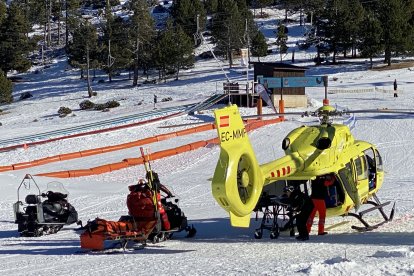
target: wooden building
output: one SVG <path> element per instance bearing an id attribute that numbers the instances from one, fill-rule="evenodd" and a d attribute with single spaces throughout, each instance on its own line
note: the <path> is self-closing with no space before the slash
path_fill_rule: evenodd
<path id="1" fill-rule="evenodd" d="M 251 62 L 254 66 L 254 81 L 257 82 L 257 76 L 270 77 L 305 77 L 305 73 L 308 68 L 306 67 L 301 67 L 283 63 L 261 62 Z M 307 103 L 307 98 L 305 94 L 305 87 L 296 87 L 294 88 L 283 88 L 283 95 L 283 99 L 285 103 L 285 107 L 306 107 Z M 278 88 L 270 88 L 272 95 L 271 97 L 273 102 L 277 107 L 278 101 L 282 92 L 282 89 Z"/>

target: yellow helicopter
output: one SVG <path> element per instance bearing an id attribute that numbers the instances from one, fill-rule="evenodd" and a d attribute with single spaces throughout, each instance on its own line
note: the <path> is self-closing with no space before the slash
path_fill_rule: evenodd
<path id="1" fill-rule="evenodd" d="M 338 216 L 351 216 L 357 218 L 364 227 L 352 226 L 355 230 L 364 231 L 371 230 L 393 219 L 395 203 L 389 215 L 385 214 L 383 207 L 392 202 L 381 203 L 376 195 L 383 183 L 384 177 L 383 162 L 380 154 L 376 147 L 371 143 L 355 139 L 348 126 L 341 124 L 334 124 L 331 118 L 346 113 L 369 112 L 394 112 L 387 109 L 368 110 L 351 112 L 347 111 L 340 111 L 329 105 L 324 105 L 314 112 L 301 113 L 305 116 L 317 116 L 320 120 L 320 124 L 312 126 L 301 126 L 290 132 L 282 141 L 282 148 L 285 153 L 283 157 L 265 164 L 259 164 L 251 145 L 238 109 L 236 104 L 214 111 L 215 119 L 220 145 L 220 154 L 212 181 L 212 194 L 221 207 L 229 212 L 231 225 L 235 227 L 249 227 L 252 212 L 256 207 L 264 187 L 279 180 L 292 181 L 306 181 L 310 183 L 318 177 L 330 174 L 336 178 L 333 187 L 335 193 L 333 199 L 327 203 L 327 217 Z M 384 221 L 371 226 L 362 216 L 367 213 L 376 210 L 380 211 Z M 366 204 L 373 206 L 357 213 L 359 207 Z M 412 111 L 395 111 L 395 113 L 413 114 Z M 281 113 L 277 116 L 289 114 Z M 299 114 L 294 112 L 290 114 Z"/>

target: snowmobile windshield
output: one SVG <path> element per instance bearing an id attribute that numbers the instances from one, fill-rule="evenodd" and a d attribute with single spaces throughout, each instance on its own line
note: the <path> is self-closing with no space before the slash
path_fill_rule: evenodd
<path id="1" fill-rule="evenodd" d="M 46 193 L 50 191 L 55 192 L 57 192 L 68 195 L 69 197 L 69 192 L 65 189 L 62 183 L 55 181 L 51 182 L 50 181 L 47 185 L 47 188 L 42 192 L 45 193 Z"/>

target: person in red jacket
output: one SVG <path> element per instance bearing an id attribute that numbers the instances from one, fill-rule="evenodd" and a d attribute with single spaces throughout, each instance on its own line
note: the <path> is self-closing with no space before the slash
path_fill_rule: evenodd
<path id="1" fill-rule="evenodd" d="M 326 212 L 326 208 L 325 199 L 328 193 L 327 187 L 334 183 L 334 175 L 324 175 L 326 176 L 317 177 L 312 183 L 312 189 L 311 198 L 313 202 L 314 206 L 313 210 L 309 217 L 307 224 L 307 228 L 309 233 L 311 232 L 311 229 L 316 212 L 318 212 L 319 221 L 318 224 L 318 235 L 324 235 L 328 233 L 324 229 L 325 224 Z"/>

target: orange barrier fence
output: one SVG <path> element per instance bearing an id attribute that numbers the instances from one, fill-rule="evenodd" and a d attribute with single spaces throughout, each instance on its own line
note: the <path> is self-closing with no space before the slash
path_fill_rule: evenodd
<path id="1" fill-rule="evenodd" d="M 99 148 L 95 149 L 85 150 L 80 152 L 82 158 L 83 157 L 89 156 L 93 155 L 100 154 L 102 153 L 102 148 Z"/>
<path id="2" fill-rule="evenodd" d="M 109 164 L 104 165 L 88 169 L 80 170 L 76 170 L 62 171 L 46 173 L 37 174 L 37 176 L 43 176 L 59 178 L 64 178 L 86 176 L 100 174 L 117 170 L 132 166 L 140 165 L 143 164 L 143 156 L 138 158 L 131 158 L 125 159 L 121 162 Z M 145 156 L 146 160 L 155 160 L 176 155 L 185 152 L 198 149 L 199 148 L 204 147 L 209 144 L 218 144 L 220 140 L 216 137 L 205 141 L 204 140 L 195 142 L 177 147 L 156 152 L 152 153 L 149 157 Z M 281 122 L 284 119 L 278 118 L 276 119 L 263 121 L 261 120 L 255 120 L 250 122 L 246 125 L 246 129 L 253 130 L 265 125 Z"/>
<path id="3" fill-rule="evenodd" d="M 37 176 L 43 176 L 60 178 L 64 178 L 86 176 L 100 174 L 117 170 L 125 168 L 130 166 L 134 166 L 143 164 L 143 156 L 138 158 L 131 158 L 125 159 L 121 162 L 103 165 L 87 169 L 75 170 L 53 172 L 37 174 Z M 192 143 L 181 146 L 152 153 L 149 157 L 145 156 L 146 160 L 156 160 L 175 155 L 184 152 L 196 149 L 204 146 L 209 143 L 206 141 L 198 141 Z"/>
<path id="4" fill-rule="evenodd" d="M 167 140 L 174 137 L 179 136 L 187 135 L 192 133 L 201 132 L 214 129 L 214 124 L 207 124 L 191 128 L 189 132 L 185 130 L 163 134 L 138 140 L 136 141 L 115 145 L 92 149 L 76 152 L 63 154 L 44 158 L 27 162 L 19 163 L 8 166 L 4 166 L 0 167 L 0 172 L 5 171 L 17 170 L 46 164 L 55 162 L 68 160 L 99 154 L 140 146 L 153 143 L 159 141 Z"/>
<path id="5" fill-rule="evenodd" d="M 3 172 L 13 170 L 13 166 L 11 165 L 7 166 L 0 166 L 0 172 Z"/>

